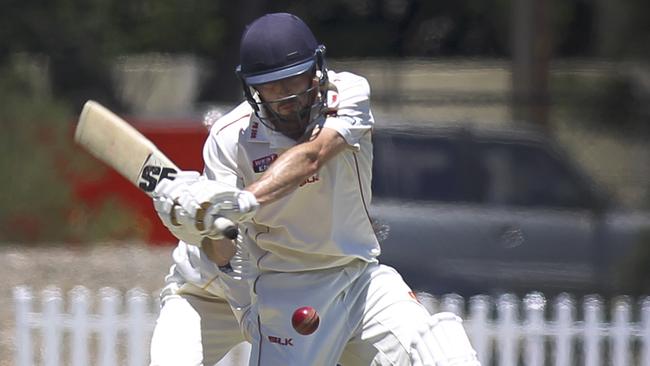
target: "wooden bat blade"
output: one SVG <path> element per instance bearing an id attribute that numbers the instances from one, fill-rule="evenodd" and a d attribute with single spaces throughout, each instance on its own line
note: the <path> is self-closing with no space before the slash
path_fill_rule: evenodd
<path id="1" fill-rule="evenodd" d="M 75 132 L 75 141 L 94 156 L 108 165 L 151 197 L 157 185 L 164 178 L 174 179 L 179 168 L 166 156 L 147 138 L 120 117 L 98 103 L 93 101 L 87 101 L 82 110 Z M 216 217 L 213 224 L 216 229 L 230 239 L 235 239 L 239 233 L 236 225 L 229 220 L 221 217 Z"/>
<path id="2" fill-rule="evenodd" d="M 146 193 L 151 195 L 159 181 L 165 178 L 173 178 L 178 170 L 175 164 L 167 157 L 148 139 L 133 127 L 121 118 L 95 101 L 87 101 L 83 108 L 75 132 L 75 141 L 94 156 L 108 165 Z"/>

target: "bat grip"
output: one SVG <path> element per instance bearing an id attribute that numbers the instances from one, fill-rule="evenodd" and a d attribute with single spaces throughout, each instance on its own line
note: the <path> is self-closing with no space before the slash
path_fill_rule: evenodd
<path id="1" fill-rule="evenodd" d="M 211 207 L 211 202 L 204 202 L 199 205 L 201 207 L 197 210 L 196 217 L 199 218 L 207 218 L 211 216 L 213 217 L 212 227 L 210 228 L 211 233 L 217 234 L 221 234 L 225 237 L 232 240 L 236 239 L 239 233 L 237 226 L 234 222 L 228 219 L 223 216 L 217 215 L 210 215 L 205 212 L 209 211 Z M 199 230 L 203 230 L 206 229 L 202 220 L 200 222 L 196 221 L 196 225 Z M 210 237 L 211 234 L 207 236 Z"/>
<path id="2" fill-rule="evenodd" d="M 239 233 L 238 229 L 235 223 L 228 219 L 222 216 L 216 216 L 213 223 L 213 227 L 225 237 L 232 240 L 236 239 Z"/>

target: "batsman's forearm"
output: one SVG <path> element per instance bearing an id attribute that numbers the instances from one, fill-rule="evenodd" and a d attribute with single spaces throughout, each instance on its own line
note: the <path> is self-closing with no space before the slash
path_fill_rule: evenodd
<path id="1" fill-rule="evenodd" d="M 315 174 L 319 170 L 318 155 L 304 149 L 290 149 L 279 157 L 259 180 L 245 188 L 254 194 L 260 205 L 272 202 L 290 193 L 296 189 L 308 178 Z"/>
<path id="2" fill-rule="evenodd" d="M 300 185 L 319 171 L 324 164 L 346 148 L 347 144 L 341 135 L 334 129 L 323 128 L 313 135 L 310 141 L 298 144 L 280 155 L 259 180 L 245 188 L 254 194 L 260 205 L 272 202 L 296 190 Z"/>
<path id="3" fill-rule="evenodd" d="M 229 239 L 222 239 L 216 240 L 205 237 L 201 244 L 201 248 L 210 260 L 219 266 L 222 266 L 228 264 L 230 260 L 234 255 L 236 251 L 235 245 L 233 241 Z"/>

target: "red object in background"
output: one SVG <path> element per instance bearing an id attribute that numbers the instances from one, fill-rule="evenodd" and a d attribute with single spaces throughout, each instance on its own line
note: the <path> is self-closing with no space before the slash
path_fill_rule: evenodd
<path id="1" fill-rule="evenodd" d="M 74 181 L 74 188 L 76 196 L 91 207 L 98 207 L 107 199 L 116 197 L 123 204 L 131 208 L 141 222 L 148 222 L 149 231 L 144 240 L 154 245 L 175 245 L 177 241 L 160 221 L 153 207 L 152 200 L 127 180 L 110 168 L 106 168 L 106 173 L 101 178 L 88 181 Z M 182 170 L 193 170 L 201 172 L 203 168 L 202 149 L 208 133 L 206 129 L 199 121 L 189 120 L 147 120 L 127 119 L 133 126 L 149 139 Z"/>

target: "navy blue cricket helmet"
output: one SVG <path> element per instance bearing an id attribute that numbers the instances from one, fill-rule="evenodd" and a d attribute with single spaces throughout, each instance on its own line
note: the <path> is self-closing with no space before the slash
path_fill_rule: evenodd
<path id="1" fill-rule="evenodd" d="M 304 73 L 312 69 L 316 66 L 319 45 L 311 30 L 301 19 L 294 15 L 286 13 L 273 13 L 262 16 L 251 23 L 243 34 L 240 46 L 240 64 L 237 68 L 237 72 L 247 85 L 252 86 L 279 80 Z"/>
<path id="2" fill-rule="evenodd" d="M 320 95 L 320 91 L 327 83 L 327 72 L 324 59 L 325 47 L 319 44 L 309 27 L 297 16 L 287 13 L 271 13 L 258 18 L 248 25 L 242 36 L 240 47 L 240 64 L 235 71 L 242 82 L 245 96 L 262 122 L 269 127 L 279 131 L 293 138 L 302 133 L 317 113 L 324 106 L 324 98 Z M 318 87 L 306 89 L 304 93 L 315 93 L 313 101 L 296 112 L 296 116 L 290 120 L 275 113 L 269 108 L 269 101 L 262 101 L 254 86 L 273 82 L 303 74 L 312 73 L 318 80 Z M 289 97 L 300 97 L 297 95 Z"/>

